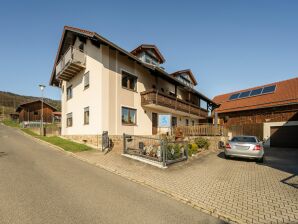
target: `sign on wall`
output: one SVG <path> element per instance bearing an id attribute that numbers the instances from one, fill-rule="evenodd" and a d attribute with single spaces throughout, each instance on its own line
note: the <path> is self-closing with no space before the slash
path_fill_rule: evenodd
<path id="1" fill-rule="evenodd" d="M 158 126 L 161 128 L 170 128 L 171 126 L 171 115 L 167 114 L 159 114 L 158 117 L 159 115 L 158 119 L 159 123 L 158 121 Z"/>

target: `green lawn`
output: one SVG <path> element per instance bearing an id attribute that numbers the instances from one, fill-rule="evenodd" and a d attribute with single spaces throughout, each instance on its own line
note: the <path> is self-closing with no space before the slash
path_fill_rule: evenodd
<path id="1" fill-rule="evenodd" d="M 92 148 L 84 144 L 77 143 L 72 141 L 61 138 L 57 136 L 52 136 L 48 137 L 44 136 L 41 136 L 35 133 L 29 129 L 21 129 L 21 130 L 30 135 L 47 142 L 60 147 L 64 149 L 65 151 L 76 152 L 87 151 L 92 149 Z"/>
<path id="2" fill-rule="evenodd" d="M 15 127 L 19 128 L 19 123 L 15 121 L 8 119 L 6 119 L 1 122 L 6 125 L 11 127 Z"/>
<path id="3" fill-rule="evenodd" d="M 22 131 L 34 137 L 42 140 L 52 144 L 60 147 L 67 151 L 74 152 L 87 151 L 92 149 L 92 148 L 84 144 L 77 143 L 72 141 L 61 138 L 57 136 L 52 136 L 48 137 L 44 136 L 41 136 L 32 131 L 33 130 L 21 128 Z M 19 124 L 18 123 L 11 120 L 4 120 L 1 122 L 6 125 L 11 127 L 20 128 Z"/>

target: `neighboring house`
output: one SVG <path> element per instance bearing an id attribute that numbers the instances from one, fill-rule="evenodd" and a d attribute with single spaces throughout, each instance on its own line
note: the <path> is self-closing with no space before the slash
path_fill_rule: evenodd
<path id="1" fill-rule="evenodd" d="M 298 78 L 295 78 L 287 80 L 256 87 L 216 96 L 213 100 L 221 106 L 214 111 L 217 113 L 220 123 L 231 129 L 240 125 L 244 127 L 243 133 L 248 134 L 253 134 L 259 126 L 262 133 L 261 137 L 268 140 L 266 143 L 272 146 L 281 146 L 298 147 Z"/>
<path id="2" fill-rule="evenodd" d="M 10 113 L 9 116 L 10 114 L 10 119 L 16 121 L 19 119 L 19 113 Z"/>
<path id="3" fill-rule="evenodd" d="M 34 100 L 36 101 L 32 101 L 24 103 L 19 105 L 16 110 L 19 114 L 19 122 L 34 122 L 39 121 L 41 120 L 42 102 L 41 100 Z M 56 120 L 55 119 L 55 115 L 54 115 L 57 111 L 57 109 L 47 103 L 43 102 L 43 121 L 47 123 L 51 123 Z"/>
<path id="4" fill-rule="evenodd" d="M 96 142 L 98 137 L 104 131 L 108 131 L 110 136 L 120 140 L 123 133 L 138 135 L 151 135 L 158 134 L 158 120 L 159 114 L 172 114 L 171 122 L 173 126 L 180 125 L 191 125 L 198 123 L 199 119 L 205 119 L 208 114 L 208 109 L 212 109 L 215 105 L 211 100 L 193 88 L 197 83 L 190 69 L 170 74 L 160 66 L 166 61 L 155 45 L 141 45 L 129 53 L 96 33 L 72 27 L 64 27 L 53 70 L 50 81 L 50 85 L 60 87 L 62 91 L 62 135 L 70 138 L 92 142 Z"/>

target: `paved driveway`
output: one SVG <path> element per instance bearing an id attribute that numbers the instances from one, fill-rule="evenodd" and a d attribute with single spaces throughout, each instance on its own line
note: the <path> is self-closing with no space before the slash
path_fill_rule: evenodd
<path id="1" fill-rule="evenodd" d="M 99 168 L 74 158 L 63 152 L 55 150 L 48 146 L 34 141 L 30 138 L 12 129 L 0 125 L 0 224 L 30 224 L 41 223 L 66 224 L 121 223 L 191 223 L 223 223 L 219 220 L 159 193 Z"/>
<path id="2" fill-rule="evenodd" d="M 121 152 L 114 149 L 111 153 L 105 154 L 96 151 L 79 153 L 79 156 L 95 164 L 120 175 L 143 184 L 148 185 L 159 191 L 164 192 L 173 197 L 183 201 L 201 210 L 218 217 L 223 217 L 229 220 L 241 223 L 298 223 L 298 191 L 297 187 L 298 149 L 282 149 L 272 148 L 266 150 L 267 159 L 263 165 L 249 160 L 235 159 L 229 160 L 223 159 L 223 152 L 205 152 L 200 156 L 189 161 L 176 164 L 165 170 L 160 169 L 120 156 Z"/>

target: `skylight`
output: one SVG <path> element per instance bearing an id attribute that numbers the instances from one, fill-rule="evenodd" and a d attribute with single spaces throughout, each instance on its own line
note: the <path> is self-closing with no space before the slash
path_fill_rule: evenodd
<path id="1" fill-rule="evenodd" d="M 261 88 L 241 92 L 232 94 L 229 98 L 229 100 L 234 100 L 244 98 L 255 96 L 271 93 L 273 93 L 275 91 L 276 87 L 276 85 L 271 85 L 273 86 L 268 86 Z"/>

